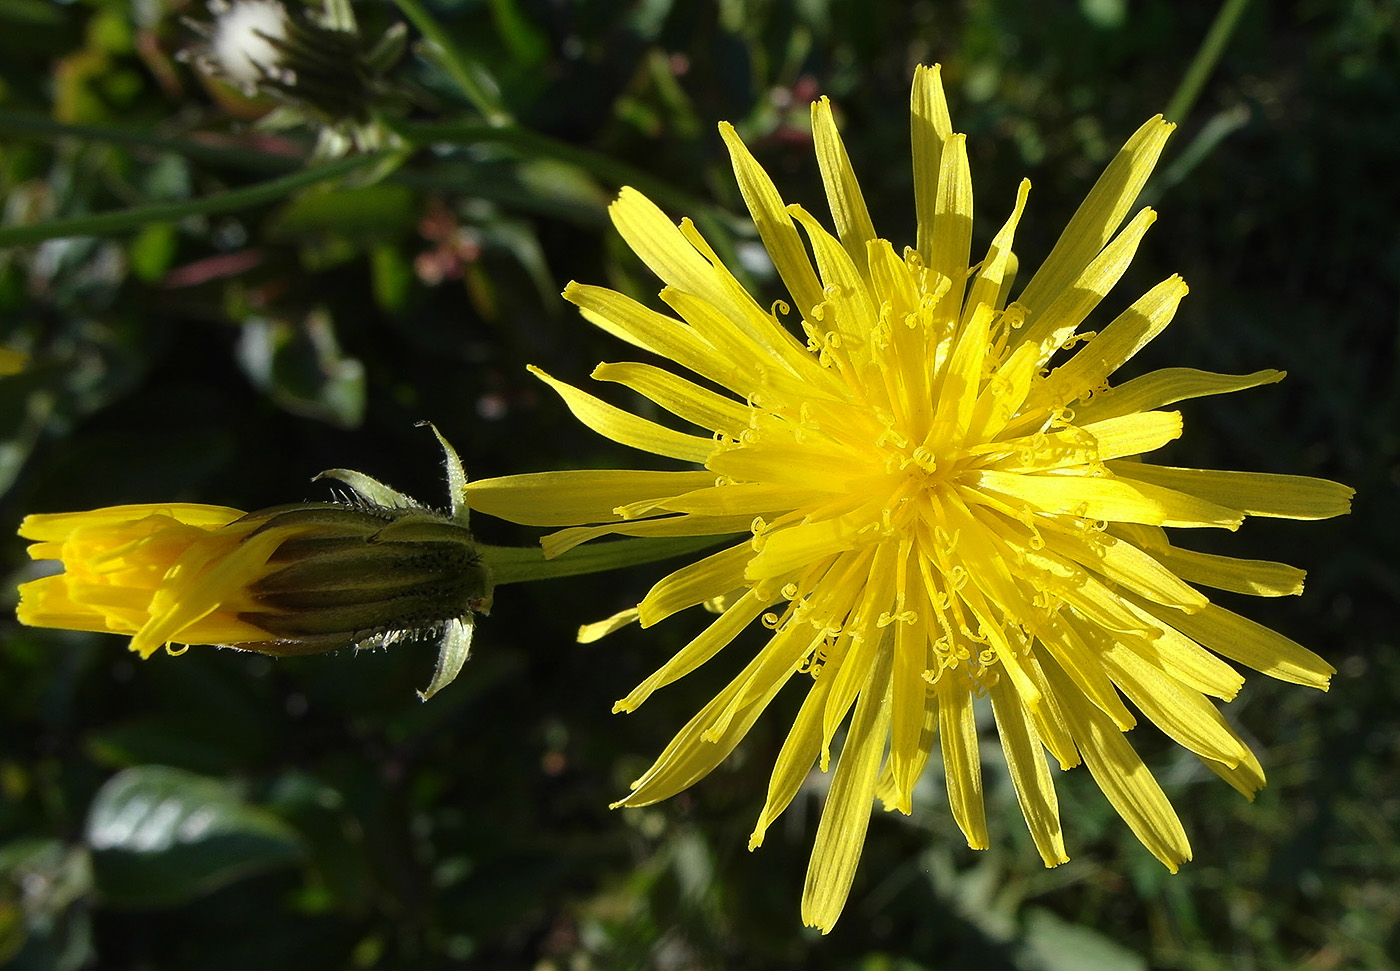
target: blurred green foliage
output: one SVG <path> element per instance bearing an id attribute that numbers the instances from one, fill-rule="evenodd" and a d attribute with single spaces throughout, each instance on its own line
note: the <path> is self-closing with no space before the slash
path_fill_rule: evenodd
<path id="1" fill-rule="evenodd" d="M 992 744 L 984 747 L 993 848 L 967 851 L 948 816 L 935 764 L 914 816 L 877 819 L 845 917 L 827 940 L 799 928 L 797 904 L 815 820 L 816 795 L 800 797 L 757 854 L 743 848 L 796 698 L 784 697 L 715 775 L 662 806 L 611 813 L 605 807 L 727 674 L 702 670 L 624 720 L 608 707 L 699 628 L 695 617 L 576 646 L 574 628 L 635 602 L 658 569 L 502 588 L 462 679 L 425 706 L 414 699 L 432 664 L 430 647 L 280 661 L 209 649 L 139 663 L 112 637 L 0 626 L 0 962 L 27 971 L 87 968 L 611 967 L 1271 971 L 1400 967 L 1400 758 L 1396 485 L 1400 168 L 1400 4 L 1393 0 L 1250 3 L 1147 192 L 1163 214 L 1113 299 L 1123 304 L 1171 271 L 1187 277 L 1193 296 L 1140 363 L 1233 371 L 1286 367 L 1285 385 L 1189 407 L 1172 462 L 1331 476 L 1358 488 L 1355 514 L 1341 522 L 1252 524 L 1220 549 L 1295 562 L 1310 570 L 1304 598 L 1241 608 L 1320 651 L 1340 669 L 1329 695 L 1254 678 L 1226 713 L 1261 752 L 1271 783 L 1251 806 L 1146 726 L 1132 734 L 1192 833 L 1196 861 L 1171 877 L 1140 847 L 1081 770 L 1057 777 L 1073 863 L 1042 869 Z M 419 40 L 398 70 L 410 107 L 389 119 L 408 147 L 353 175 L 285 191 L 267 183 L 303 172 L 314 133 L 251 124 L 264 106 L 206 84 L 171 55 L 192 38 L 178 18 L 204 12 L 179 0 L 8 0 L 0 6 L 0 234 L 49 221 L 127 212 L 122 230 L 0 248 L 0 345 L 30 354 L 25 371 L 0 379 L 0 523 L 7 534 L 25 513 L 169 499 L 258 507 L 323 494 L 308 478 L 327 467 L 358 467 L 425 498 L 441 491 L 435 446 L 412 422 L 435 421 L 477 476 L 638 462 L 588 433 L 523 370 L 529 361 L 573 381 L 623 348 L 581 322 L 556 294 L 568 279 L 608 284 L 647 300 L 656 284 L 607 228 L 606 203 L 624 181 L 697 220 L 759 293 L 778 296 L 770 269 L 757 260 L 714 123 L 731 119 L 791 200 L 822 209 L 806 103 L 830 94 L 879 230 L 898 244 L 913 238 L 906 100 L 914 63 L 942 61 L 956 128 L 968 133 L 983 241 L 1005 218 L 1021 175 L 1035 183 L 1017 246 L 1027 267 L 1044 254 L 1103 162 L 1142 120 L 1166 106 L 1211 25 L 1217 5 L 1149 0 L 926 2 L 421 0 L 456 56 Z M 20 540 L 0 536 L 1 599 L 29 575 Z M 353 9 L 370 37 L 403 18 L 395 5 L 365 1 Z M 486 542 L 531 544 L 533 532 L 482 520 Z"/>

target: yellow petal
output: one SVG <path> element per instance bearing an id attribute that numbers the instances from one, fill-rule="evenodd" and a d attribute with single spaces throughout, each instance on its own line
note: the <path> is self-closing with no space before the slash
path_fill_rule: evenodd
<path id="1" fill-rule="evenodd" d="M 1009 473 L 987 470 L 971 475 L 971 487 L 1018 500 L 1043 512 L 1069 515 L 1096 520 L 1119 521 L 1178 527 L 1221 527 L 1233 530 L 1243 521 L 1242 513 L 1199 497 L 1141 481 L 1081 475 L 1040 475 Z M 1115 463 L 1113 472 L 1123 474 Z"/>
<path id="2" fill-rule="evenodd" d="M 1056 794 L 1038 736 L 1030 723 L 1015 691 L 1002 681 L 997 681 L 988 689 L 1002 747 L 1019 804 L 1038 850 L 1047 866 L 1054 866 L 1069 861 L 1064 846 Z"/>
<path id="3" fill-rule="evenodd" d="M 807 872 L 802 901 L 803 923 L 829 933 L 839 916 L 852 886 L 872 810 L 877 773 L 886 738 L 890 712 L 890 692 L 891 651 L 881 651 L 861 692 L 823 810 Z"/>
<path id="4" fill-rule="evenodd" d="M 1097 459 L 1101 461 L 1151 452 L 1180 437 L 1182 430 L 1182 413 L 1175 411 L 1151 411 L 1121 416 L 1078 426 L 1095 439 Z"/>
<path id="5" fill-rule="evenodd" d="M 1255 754 L 1245 746 L 1246 757 L 1237 765 L 1232 767 L 1209 759 L 1202 759 L 1204 764 L 1248 799 L 1252 802 L 1256 792 L 1266 784 L 1265 774 Z M 1225 729 L 1230 730 L 1227 724 Z"/>
<path id="6" fill-rule="evenodd" d="M 660 297 L 690 323 L 694 331 L 714 347 L 721 356 L 733 361 L 750 362 L 743 394 L 751 394 L 756 387 L 767 386 L 800 400 L 831 391 L 836 380 L 808 354 L 793 358 L 787 355 L 777 357 L 736 324 L 732 314 L 704 299 L 671 287 L 661 290 Z"/>
<path id="7" fill-rule="evenodd" d="M 839 552 L 866 546 L 877 538 L 860 532 L 872 521 L 871 514 L 878 516 L 879 502 L 865 506 L 850 515 L 778 529 L 764 536 L 762 549 L 749 563 L 745 576 L 752 581 L 782 576 L 793 570 Z"/>
<path id="8" fill-rule="evenodd" d="M 1159 284 L 1138 300 L 1087 343 L 1067 362 L 1054 370 L 1048 379 L 1033 390 L 1028 400 L 1037 403 L 1068 403 L 1100 388 L 1111 374 L 1139 351 L 1167 326 L 1188 289 L 1179 276 L 1173 276 Z M 1041 348 L 1051 344 L 1046 340 Z"/>
<path id="9" fill-rule="evenodd" d="M 835 493 L 846 493 L 851 479 L 867 477 L 869 469 L 844 467 L 834 463 L 840 458 L 839 449 L 819 440 L 811 443 L 811 447 L 800 444 L 721 449 L 710 456 L 706 464 L 711 471 L 735 480 L 787 485 L 796 490 L 819 490 Z"/>
<path id="10" fill-rule="evenodd" d="M 703 463 L 716 446 L 713 440 L 674 431 L 610 405 L 583 391 L 556 379 L 537 367 L 530 366 L 529 370 L 552 387 L 561 397 L 578 420 L 600 434 L 619 443 L 657 454 L 695 463 Z"/>
<path id="11" fill-rule="evenodd" d="M 1305 520 L 1317 520 L 1348 514 L 1354 489 L 1333 481 L 1305 476 L 1167 467 L 1134 462 L 1114 462 L 1109 465 L 1115 474 L 1141 483 L 1154 485 L 1240 510 L 1248 515 Z"/>
<path id="12" fill-rule="evenodd" d="M 733 319 L 742 317 L 753 300 L 745 292 L 735 293 L 710 263 L 653 202 L 637 190 L 624 186 L 609 208 L 609 214 L 620 235 L 651 270 L 669 286 L 690 294 L 716 306 Z"/>
<path id="13" fill-rule="evenodd" d="M 822 287 L 785 205 L 768 175 L 754 159 L 729 123 L 721 122 L 719 131 L 729 151 L 737 182 L 758 233 L 782 281 L 796 303 L 797 310 L 805 316 L 822 301 Z"/>
<path id="14" fill-rule="evenodd" d="M 988 346 L 987 342 L 993 311 L 988 304 L 979 304 L 959 336 L 953 353 L 948 362 L 939 391 L 939 399 L 936 412 L 939 420 L 935 422 L 925 441 L 925 446 L 936 453 L 963 444 L 971 424 L 980 388 L 982 372 Z"/>
<path id="15" fill-rule="evenodd" d="M 742 361 L 736 361 L 720 353 L 687 324 L 647 308 L 628 297 L 602 287 L 586 286 L 571 282 L 563 292 L 564 298 L 576 304 L 585 318 L 606 331 L 682 366 L 738 394 L 746 394 L 754 378 Z"/>
<path id="16" fill-rule="evenodd" d="M 1304 570 L 1279 562 L 1252 560 L 1202 553 L 1172 547 L 1154 554 L 1164 567 L 1186 581 L 1233 592 L 1257 596 L 1277 597 L 1302 594 L 1305 575 Z"/>
<path id="17" fill-rule="evenodd" d="M 929 269 L 952 281 L 951 289 L 940 304 L 937 312 L 940 317 L 956 320 L 956 311 L 962 304 L 970 257 L 973 213 L 973 199 L 971 177 L 967 156 L 965 135 L 953 134 L 944 140 L 931 235 L 927 257 Z"/>
<path id="18" fill-rule="evenodd" d="M 893 620 L 894 638 L 892 702 L 889 761 L 891 790 L 886 802 L 906 815 L 911 814 L 913 789 L 926 764 L 937 721 L 937 703 L 923 678 L 923 672 L 931 669 L 930 638 L 932 611 L 917 574 L 910 578 L 912 541 L 907 538 L 901 542 L 896 565 L 896 602 Z"/>
<path id="19" fill-rule="evenodd" d="M 635 607 L 625 609 L 603 620 L 580 626 L 576 639 L 578 644 L 587 644 L 595 642 L 608 635 L 632 623 L 636 623 L 639 619 L 639 611 Z"/>
<path id="20" fill-rule="evenodd" d="M 1019 185 L 1016 202 L 1012 213 L 993 239 L 964 307 L 964 327 L 978 306 L 986 305 L 993 310 L 1000 310 L 1000 298 L 1008 272 L 1012 254 L 1011 249 L 1015 232 L 1025 207 L 1030 187 L 1030 180 L 1023 179 Z"/>
<path id="21" fill-rule="evenodd" d="M 1041 345 L 1041 362 L 1047 361 L 1074 333 L 1091 312 L 1119 281 L 1136 253 L 1139 243 L 1157 217 L 1152 209 L 1143 209 L 1117 237 L 1090 262 L 1070 286 L 1061 292 L 1054 302 L 1036 315 L 1034 323 L 1024 328 L 1019 339 Z"/>
<path id="22" fill-rule="evenodd" d="M 185 503 L 155 503 L 111 506 L 89 511 L 71 513 L 27 514 L 21 522 L 18 532 L 22 538 L 44 541 L 64 541 L 77 529 L 126 525 L 153 516 L 166 516 L 178 522 L 203 528 L 221 527 L 244 516 L 244 512 L 227 507 Z"/>
<path id="23" fill-rule="evenodd" d="M 980 394 L 969 425 L 968 440 L 991 442 L 998 439 L 1025 402 L 1040 365 L 1038 348 L 1034 344 L 1022 343 L 1004 364 L 993 373 Z"/>
<path id="24" fill-rule="evenodd" d="M 847 617 L 843 633 L 848 642 L 847 654 L 838 661 L 828 662 L 838 666 L 823 722 L 824 740 L 829 744 L 855 697 L 865 683 L 876 657 L 893 653 L 892 632 L 877 625 L 878 618 L 889 611 L 894 599 L 895 572 L 893 563 L 898 551 L 894 543 L 883 543 L 877 545 L 862 586 L 862 594 L 854 611 Z"/>
<path id="25" fill-rule="evenodd" d="M 622 518 L 613 511 L 617 507 L 644 500 L 675 496 L 714 484 L 714 474 L 706 471 L 685 472 L 608 470 L 569 470 L 516 475 L 471 481 L 466 484 L 467 503 L 472 510 L 509 521 L 528 525 L 555 526 L 579 523 L 615 521 Z"/>
<path id="26" fill-rule="evenodd" d="M 868 344 L 871 327 L 876 319 L 876 311 L 856 264 L 837 240 L 829 235 L 816 219 L 799 206 L 793 204 L 788 210 L 805 230 L 812 245 L 825 289 L 823 296 L 826 306 L 833 312 L 821 318 L 821 326 L 826 330 L 836 330 L 844 337 L 847 351 L 865 361 L 870 355 Z M 860 257 L 865 260 L 863 249 Z"/>
<path id="27" fill-rule="evenodd" d="M 649 627 L 675 612 L 704 602 L 742 585 L 745 565 L 754 554 L 750 542 L 746 540 L 737 545 L 713 554 L 679 569 L 656 582 L 638 606 L 642 627 Z"/>
<path id="28" fill-rule="evenodd" d="M 261 576 L 268 559 L 287 537 L 280 532 L 273 530 L 251 535 L 230 535 L 227 542 L 191 546 L 170 568 L 161 586 L 152 597 L 150 608 L 151 617 L 132 638 L 130 648 L 145 659 L 169 641 L 187 643 L 196 639 L 186 634 L 186 629 L 207 617 Z M 259 640 L 275 639 L 265 633 Z"/>
<path id="29" fill-rule="evenodd" d="M 1147 551 L 1167 569 L 1185 581 L 1248 595 L 1272 597 L 1302 594 L 1305 571 L 1280 562 L 1243 559 L 1192 551 L 1173 546 L 1162 529 L 1117 523 L 1109 531 Z"/>
<path id="30" fill-rule="evenodd" d="M 1183 400 L 1210 395 L 1234 392 L 1281 381 L 1286 373 L 1275 370 L 1263 370 L 1246 375 L 1227 375 L 1186 368 L 1165 368 L 1136 377 L 1116 387 L 1095 393 L 1091 399 L 1075 404 L 1076 421 L 1094 422 L 1132 413 L 1157 409 Z"/>
<path id="31" fill-rule="evenodd" d="M 1186 636 L 1193 638 L 1209 649 L 1276 679 L 1325 690 L 1329 687 L 1331 675 L 1335 673 L 1333 666 L 1313 652 L 1284 636 L 1217 605 L 1191 615 L 1170 615 L 1170 622 Z"/>
<path id="32" fill-rule="evenodd" d="M 916 69 L 911 94 L 911 136 L 917 231 L 916 246 L 926 266 L 933 266 L 932 260 L 941 158 L 945 142 L 952 134 L 951 121 L 941 81 L 940 65 L 931 66 L 919 65 Z"/>
<path id="33" fill-rule="evenodd" d="M 1201 693 L 1185 688 L 1134 652 L 1119 644 L 1101 656 L 1113 679 L 1137 708 L 1177 743 L 1198 755 L 1233 768 L 1245 758 L 1245 746 L 1217 720 L 1210 717 L 1215 708 Z"/>
<path id="34" fill-rule="evenodd" d="M 1136 720 L 1123 703 L 1115 686 L 1104 670 L 1100 657 L 1101 653 L 1090 649 L 1076 631 L 1075 624 L 1064 617 L 1057 617 L 1040 634 L 1040 643 L 1052 656 L 1060 668 L 1083 694 L 1110 718 L 1120 730 L 1126 731 L 1135 726 Z"/>
<path id="35" fill-rule="evenodd" d="M 619 383 L 643 395 L 673 414 L 700 427 L 736 438 L 749 426 L 749 412 L 746 406 L 654 366 L 632 362 L 598 364 L 591 375 L 595 380 Z"/>
<path id="36" fill-rule="evenodd" d="M 546 559 L 558 557 L 584 542 L 610 535 L 620 535 L 636 537 L 719 536 L 748 532 L 753 520 L 749 516 L 719 517 L 677 515 L 658 518 L 585 527 L 573 527 L 548 534 L 539 540 Z"/>
<path id="37" fill-rule="evenodd" d="M 1095 533 L 1091 535 L 1055 529 L 1041 531 L 1045 548 L 1127 587 L 1147 599 L 1189 611 L 1202 609 L 1208 602 L 1207 598 L 1191 587 L 1167 566 L 1132 544 L 1103 534 Z"/>
<path id="38" fill-rule="evenodd" d="M 866 259 L 866 244 L 877 237 L 855 174 L 833 119 L 829 99 L 823 97 L 812 105 L 811 112 L 814 146 L 828 201 L 839 237 L 852 262 L 863 278 L 869 277 Z"/>
<path id="39" fill-rule="evenodd" d="M 719 740 L 727 730 L 730 722 L 749 705 L 764 697 L 770 697 L 772 692 L 806 664 L 808 659 L 824 642 L 825 634 L 804 623 L 790 623 L 780 627 L 760 654 L 760 661 L 714 722 L 704 733 L 704 739 L 711 741 Z"/>
<path id="40" fill-rule="evenodd" d="M 1070 285 L 1110 239 L 1129 210 L 1154 166 L 1174 125 L 1166 122 L 1159 115 L 1144 123 L 1130 138 L 1102 174 L 1074 215 L 1046 259 L 1017 299 L 1031 311 L 1028 322 Z"/>
<path id="41" fill-rule="evenodd" d="M 765 803 L 748 844 L 750 852 L 761 845 L 769 825 L 785 810 L 797 793 L 813 767 L 823 745 L 822 718 L 828 692 L 833 680 L 832 673 L 822 669 L 816 676 L 816 681 L 810 689 L 778 754 L 770 781 Z"/>
<path id="42" fill-rule="evenodd" d="M 796 489 L 786 484 L 755 482 L 717 485 L 662 500 L 654 504 L 654 508 L 675 512 L 690 513 L 711 516 L 731 516 L 745 514 L 752 516 L 789 510 L 795 506 L 811 506 L 829 495 L 811 490 Z"/>
<path id="43" fill-rule="evenodd" d="M 1244 677 L 1184 631 L 1195 619 L 1209 614 L 1214 608 L 1209 606 L 1192 614 L 1144 601 L 1128 592 L 1122 592 L 1120 604 L 1144 622 L 1157 625 L 1150 638 L 1132 637 L 1120 638 L 1122 644 L 1182 683 L 1209 696 L 1232 700 L 1244 683 Z"/>
<path id="44" fill-rule="evenodd" d="M 710 729 L 719 717 L 724 714 L 734 696 L 745 687 L 765 658 L 761 651 L 739 675 L 724 688 L 681 729 L 645 773 L 632 783 L 633 793 L 613 804 L 611 808 L 645 806 L 670 797 L 683 790 L 708 774 L 731 753 L 782 686 L 786 678 L 777 679 L 762 695 L 729 720 L 721 733 L 711 734 Z"/>
<path id="45" fill-rule="evenodd" d="M 1120 732 L 1101 711 L 1077 694 L 1062 673 L 1047 665 L 1047 673 L 1055 687 L 1084 761 L 1098 785 L 1141 842 L 1172 872 L 1176 872 L 1180 863 L 1191 859 L 1190 845 L 1181 823 L 1155 780 Z"/>
<path id="46" fill-rule="evenodd" d="M 760 597 L 755 590 L 750 589 L 735 603 L 660 668 L 641 683 L 626 697 L 613 706 L 613 713 L 634 711 L 655 691 L 693 671 L 713 657 L 764 611 L 771 600 Z"/>
<path id="47" fill-rule="evenodd" d="M 937 683 L 939 706 L 939 733 L 950 806 L 953 816 L 972 849 L 986 849 L 989 844 L 985 815 L 978 743 L 971 694 L 966 688 L 956 684 L 951 674 L 945 674 Z"/>

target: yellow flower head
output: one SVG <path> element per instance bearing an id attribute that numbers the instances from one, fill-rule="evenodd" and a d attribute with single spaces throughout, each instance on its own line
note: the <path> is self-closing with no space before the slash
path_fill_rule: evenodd
<path id="1" fill-rule="evenodd" d="M 741 189 L 763 243 L 789 293 L 799 339 L 779 321 L 789 305 L 766 309 L 742 288 L 687 219 L 676 226 L 639 192 L 624 188 L 610 213 L 623 238 L 666 285 L 659 295 L 677 316 L 655 312 L 614 291 L 571 283 L 564 295 L 605 331 L 695 372 L 702 384 L 643 363 L 601 363 L 592 377 L 626 386 L 711 435 L 681 433 L 618 409 L 537 370 L 582 422 L 613 440 L 704 468 L 677 472 L 557 472 L 474 482 L 467 491 L 472 508 L 526 524 L 569 526 L 543 540 L 550 555 L 611 532 L 643 537 L 748 533 L 740 542 L 662 578 L 634 610 L 582 631 L 590 639 L 635 618 L 645 627 L 702 602 L 722 611 L 712 624 L 616 706 L 623 711 L 712 658 L 757 619 L 772 633 L 735 679 L 677 734 L 620 805 L 645 805 L 687 788 L 724 760 L 785 683 L 798 677 L 808 692 L 779 756 L 750 847 L 796 795 L 815 762 L 824 772 L 839 728 L 846 733 L 817 832 L 801 909 L 807 924 L 830 930 L 849 893 L 874 798 L 908 814 L 916 782 L 936 745 L 944 763 L 950 807 L 970 846 L 988 846 L 973 703 L 987 698 L 1028 828 L 1047 866 L 1067 860 L 1045 748 L 1065 770 L 1082 762 L 1146 847 L 1172 870 L 1191 855 L 1185 832 L 1162 792 L 1123 736 L 1143 714 L 1247 796 L 1264 783 L 1261 766 L 1209 699 L 1232 699 L 1243 679 L 1222 657 L 1282 679 L 1325 689 L 1332 667 L 1302 646 L 1211 603 L 1197 585 L 1270 597 L 1301 592 L 1302 572 L 1286 565 L 1205 554 L 1176 547 L 1162 527 L 1236 529 L 1247 515 L 1317 520 L 1347 512 L 1352 489 L 1303 477 L 1163 467 L 1139 459 L 1182 434 L 1175 401 L 1277 382 L 1280 371 L 1231 376 L 1173 367 L 1110 386 L 1109 377 L 1167 325 L 1187 287 L 1173 275 L 1094 333 L 1079 329 L 1125 270 L 1154 213 L 1145 208 L 1119 229 L 1173 127 L 1158 116 L 1142 126 L 1114 158 L 1030 282 L 1009 302 L 1016 262 L 1011 245 L 1030 187 L 1023 181 L 1011 214 L 979 262 L 971 261 L 972 191 L 964 137 L 952 131 L 937 67 L 915 73 L 911 109 L 917 242 L 901 252 L 876 233 L 826 100 L 812 106 L 814 140 L 836 234 L 799 206 L 787 206 L 729 125 L 720 126 Z"/>
<path id="2" fill-rule="evenodd" d="M 434 512 L 359 472 L 329 471 L 356 493 L 352 501 L 293 504 L 247 514 L 232 508 L 192 504 L 145 504 L 110 507 L 86 512 L 29 515 L 21 523 L 20 535 L 31 540 L 30 558 L 60 561 L 64 572 L 21 584 L 17 618 L 27 625 L 130 634 L 130 647 L 145 659 L 164 645 L 216 644 L 281 656 L 383 644 L 429 634 L 443 637 L 438 671 L 426 697 L 454 678 L 468 652 L 474 614 L 489 612 L 493 585 L 465 523 L 465 509 L 455 502 L 453 517 Z M 450 475 L 458 473 L 454 495 L 460 495 L 460 467 L 446 442 Z"/>

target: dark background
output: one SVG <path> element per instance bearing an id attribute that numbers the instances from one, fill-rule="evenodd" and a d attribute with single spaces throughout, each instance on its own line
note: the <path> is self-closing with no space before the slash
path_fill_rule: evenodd
<path id="1" fill-rule="evenodd" d="M 1261 754 L 1270 784 L 1251 805 L 1146 725 L 1130 736 L 1182 814 L 1196 859 L 1170 877 L 1133 838 L 1082 769 L 1056 777 L 1072 863 L 1045 871 L 1031 845 L 993 744 L 983 745 L 993 848 L 970 852 L 952 824 L 935 766 L 912 818 L 878 815 L 843 919 L 827 939 L 801 928 L 797 906 L 819 802 L 802 795 L 754 855 L 744 848 L 800 691 L 784 694 L 728 763 L 684 795 L 646 810 L 607 810 L 679 726 L 727 680 L 742 651 L 666 689 L 628 718 L 608 709 L 705 622 L 690 615 L 581 647 L 575 628 L 635 602 L 665 567 L 500 588 L 462 678 L 427 705 L 414 698 L 432 671 L 431 645 L 280 661 L 204 647 L 142 663 L 115 637 L 30 629 L 0 618 L 0 960 L 21 969 L 130 968 L 615 967 L 1272 971 L 1395 968 L 1400 947 L 1396 612 L 1396 358 L 1400 141 L 1400 2 L 1252 2 L 1145 193 L 1162 213 L 1099 322 L 1174 271 L 1193 288 L 1172 325 L 1130 368 L 1287 369 L 1284 384 L 1185 405 L 1186 433 L 1164 462 L 1334 477 L 1358 489 L 1353 515 L 1327 524 L 1256 520 L 1207 548 L 1292 562 L 1310 571 L 1303 598 L 1226 603 L 1316 649 L 1339 669 L 1327 695 L 1255 676 L 1225 713 Z M 553 136 L 553 149 L 525 149 L 474 140 L 414 155 L 386 182 L 327 201 L 315 189 L 257 208 L 0 250 L 0 343 L 32 355 L 26 371 L 0 380 L 0 525 L 10 533 L 25 513 L 168 499 L 257 507 L 326 495 L 309 477 L 330 466 L 360 469 L 434 504 L 445 499 L 436 444 L 414 421 L 435 421 L 476 477 L 567 467 L 666 467 L 588 433 L 523 367 L 532 362 L 569 381 L 635 352 L 588 326 L 556 294 L 570 278 L 650 295 L 657 285 L 609 229 L 603 209 L 618 183 L 573 148 L 629 164 L 665 187 L 671 215 L 743 212 L 715 123 L 731 119 L 789 200 L 823 211 L 806 104 L 830 94 L 878 230 L 902 247 L 913 235 L 907 104 L 913 65 L 941 61 L 956 130 L 967 132 L 978 205 L 975 250 L 1002 224 L 1023 174 L 1034 184 L 1017 242 L 1025 280 L 1111 154 L 1145 118 L 1164 109 L 1213 22 L 1215 3 L 1111 0 L 935 3 L 439 0 L 428 5 L 524 128 Z M 192 35 L 177 19 L 203 9 L 166 0 L 11 0 L 0 6 L 0 177 L 5 225 L 203 197 L 296 168 L 306 130 L 262 134 L 233 116 L 258 114 L 170 58 Z M 418 120 L 473 120 L 477 115 L 431 60 L 414 51 L 398 68 Z M 171 844 L 131 813 L 202 807 L 209 827 Z M 5 603 L 28 573 L 21 540 L 0 538 Z M 478 518 L 486 542 L 533 544 L 536 532 Z M 399 19 L 390 3 L 355 4 L 367 37 Z M 34 134 L 15 119 L 38 117 L 99 132 Z M 719 216 L 720 244 L 748 246 L 743 220 Z M 112 128 L 149 138 L 145 148 L 113 141 Z M 765 302 L 781 295 L 762 275 L 749 280 Z M 208 147 L 194 158 L 159 139 Z"/>

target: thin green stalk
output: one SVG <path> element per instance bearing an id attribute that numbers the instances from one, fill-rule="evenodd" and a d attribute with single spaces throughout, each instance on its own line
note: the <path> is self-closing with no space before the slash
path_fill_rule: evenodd
<path id="1" fill-rule="evenodd" d="M 0 227 L 0 247 L 29 245 L 56 238 L 112 235 L 134 230 L 153 223 L 174 221 L 192 216 L 225 212 L 256 206 L 279 199 L 305 187 L 335 178 L 384 159 L 383 153 L 348 158 L 240 189 L 224 191 L 200 198 L 178 202 L 143 206 L 112 212 L 58 219 L 29 225 Z"/>
<path id="2" fill-rule="evenodd" d="M 724 536 L 705 536 L 657 539 L 636 538 L 582 545 L 552 559 L 547 559 L 538 547 L 527 548 L 478 545 L 478 549 L 491 571 L 496 585 L 526 581 L 587 574 L 607 571 L 682 555 L 712 546 L 731 538 Z"/>
<path id="3" fill-rule="evenodd" d="M 466 97 L 491 125 L 499 126 L 511 124 L 511 115 L 495 96 L 478 80 L 469 61 L 438 22 L 419 0 L 393 0 L 405 16 L 429 43 L 433 44 L 440 52 L 441 66 L 453 79 Z"/>
<path id="4" fill-rule="evenodd" d="M 170 138 L 148 132 L 117 128 L 63 124 L 39 115 L 0 109 L 0 137 L 32 138 L 45 141 L 56 138 L 69 137 L 89 142 L 113 144 L 173 154 L 209 165 L 228 166 L 271 174 L 280 174 L 302 167 L 301 158 L 238 148 L 222 148 L 191 139 Z"/>
<path id="5" fill-rule="evenodd" d="M 1206 36 L 1197 51 L 1163 113 L 1167 121 L 1178 122 L 1184 121 L 1198 97 L 1206 81 L 1224 52 L 1249 0 L 1226 0 L 1220 9 Z"/>

